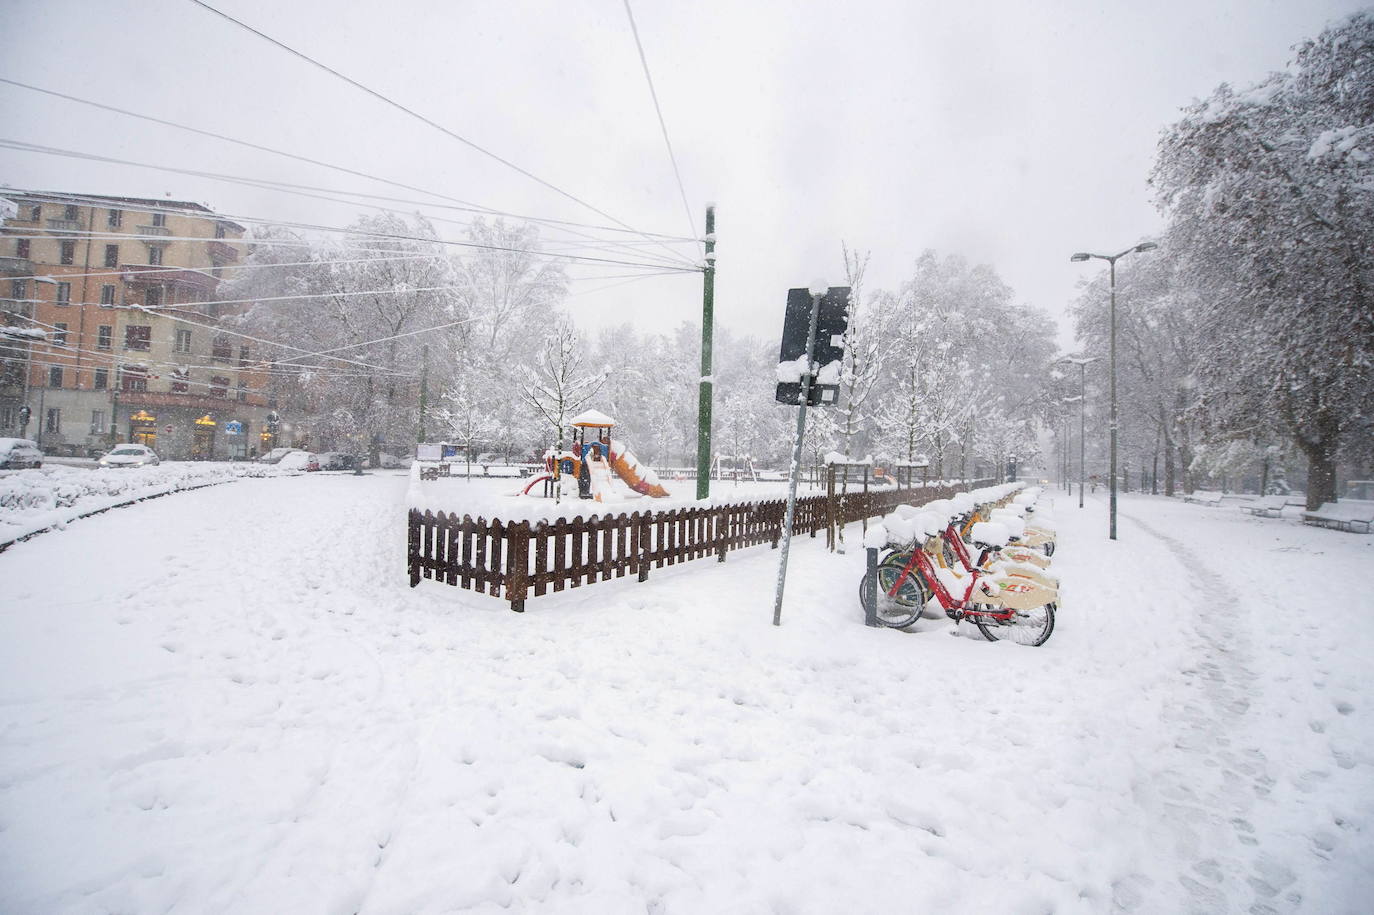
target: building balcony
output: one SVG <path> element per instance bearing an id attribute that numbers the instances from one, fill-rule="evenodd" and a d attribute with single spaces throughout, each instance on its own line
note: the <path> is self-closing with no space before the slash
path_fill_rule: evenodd
<path id="1" fill-rule="evenodd" d="M 122 391 L 118 391 L 119 403 L 131 406 L 172 408 L 179 407 L 189 407 L 204 411 L 227 411 L 232 413 L 245 405 L 259 407 L 264 405 L 264 399 L 258 391 L 249 391 L 247 400 L 238 400 L 234 391 L 227 391 L 225 396 L 211 396 L 203 394 L 143 391 Z"/>
<path id="2" fill-rule="evenodd" d="M 34 265 L 30 259 L 16 257 L 0 256 L 0 272 L 25 276 L 34 276 Z"/>
<path id="3" fill-rule="evenodd" d="M 240 255 L 238 250 L 231 245 L 219 240 L 212 240 L 207 243 L 208 251 L 212 258 L 226 262 L 238 261 Z"/>
<path id="4" fill-rule="evenodd" d="M 181 285 L 195 288 L 207 292 L 212 292 L 217 286 L 219 281 L 212 276 L 198 270 L 166 265 L 124 264 L 119 267 L 125 282 L 135 285 L 141 284 L 154 285 Z"/>
<path id="5" fill-rule="evenodd" d="M 139 235 L 152 236 L 169 236 L 172 234 L 170 228 L 163 226 L 140 225 L 136 227 Z"/>
<path id="6" fill-rule="evenodd" d="M 74 220 L 51 218 L 46 219 L 46 225 L 49 231 L 58 232 L 79 232 L 83 229 L 79 220 Z"/>

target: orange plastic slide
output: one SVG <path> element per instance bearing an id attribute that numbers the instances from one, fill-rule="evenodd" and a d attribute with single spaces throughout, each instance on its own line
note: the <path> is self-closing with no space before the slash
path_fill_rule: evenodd
<path id="1" fill-rule="evenodd" d="M 635 492 L 657 498 L 666 497 L 671 494 L 659 484 L 653 471 L 642 467 L 632 453 L 618 443 L 612 443 L 610 459 L 611 467 L 622 480 Z"/>

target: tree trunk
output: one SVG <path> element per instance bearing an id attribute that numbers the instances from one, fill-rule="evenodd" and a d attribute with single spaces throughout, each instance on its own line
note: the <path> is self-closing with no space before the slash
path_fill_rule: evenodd
<path id="1" fill-rule="evenodd" d="M 1176 472 L 1175 455 L 1176 447 L 1173 441 L 1170 428 L 1166 424 L 1164 434 L 1165 478 L 1165 497 L 1171 497 L 1175 495 L 1176 487 Z"/>
<path id="2" fill-rule="evenodd" d="M 1314 512 L 1324 503 L 1337 501 L 1335 446 L 1323 441 L 1310 446 L 1300 438 L 1296 440 L 1308 459 L 1306 509 Z"/>

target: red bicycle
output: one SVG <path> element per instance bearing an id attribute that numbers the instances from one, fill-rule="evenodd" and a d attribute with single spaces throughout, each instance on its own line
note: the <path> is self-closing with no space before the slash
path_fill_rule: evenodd
<path id="1" fill-rule="evenodd" d="M 990 557 L 1000 550 L 1000 544 L 974 541 L 980 552 L 979 560 L 967 576 L 961 577 L 935 563 L 931 557 L 944 548 L 943 537 L 930 536 L 919 548 L 892 551 L 864 576 L 860 584 L 860 600 L 865 610 L 885 626 L 906 630 L 916 622 L 927 603 L 934 598 L 952 621 L 971 621 L 988 641 L 1008 639 L 1022 645 L 1037 646 L 1046 643 L 1054 629 L 1057 592 L 1029 579 L 1001 575 L 984 569 Z"/>

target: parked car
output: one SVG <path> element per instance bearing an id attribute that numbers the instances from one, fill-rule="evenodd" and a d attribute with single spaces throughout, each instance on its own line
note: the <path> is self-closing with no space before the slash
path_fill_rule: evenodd
<path id="1" fill-rule="evenodd" d="M 293 449 L 275 462 L 280 469 L 289 470 L 303 470 L 307 471 L 319 469 L 318 455 L 297 449 Z"/>
<path id="2" fill-rule="evenodd" d="M 259 457 L 258 461 L 262 463 L 275 464 L 280 462 L 282 458 L 291 453 L 300 451 L 301 449 L 286 447 L 278 447 Z"/>
<path id="3" fill-rule="evenodd" d="M 135 467 L 156 465 L 160 463 L 160 458 L 152 449 L 140 444 L 120 444 L 100 458 L 98 462 L 100 466 L 113 468 L 122 467 Z"/>
<path id="4" fill-rule="evenodd" d="M 0 438 L 0 468 L 9 469 L 16 469 L 28 467 L 36 468 L 41 466 L 44 454 L 32 440 L 13 438 Z"/>
<path id="5" fill-rule="evenodd" d="M 352 470 L 356 469 L 358 461 L 358 455 L 344 452 L 326 452 L 319 455 L 319 469 L 323 471 L 331 471 Z"/>

